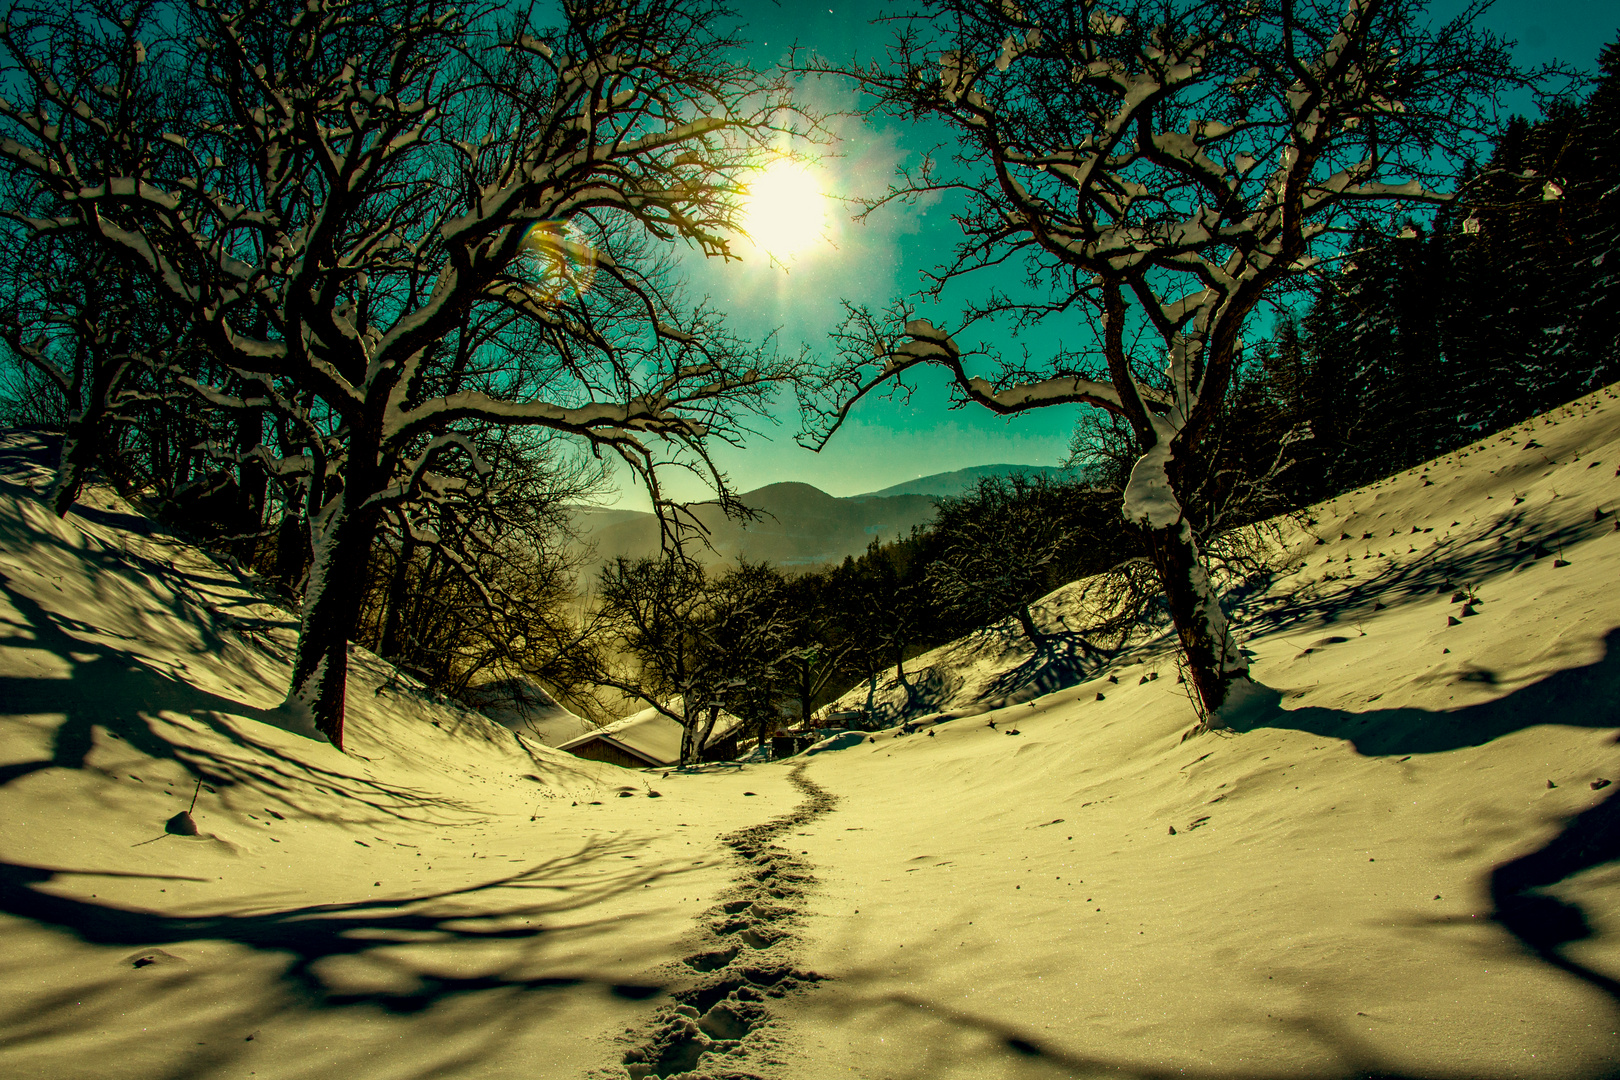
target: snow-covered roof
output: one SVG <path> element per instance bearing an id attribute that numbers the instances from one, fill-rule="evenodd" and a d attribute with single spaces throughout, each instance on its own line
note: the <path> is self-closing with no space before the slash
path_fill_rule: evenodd
<path id="1" fill-rule="evenodd" d="M 599 726 L 562 706 L 545 688 L 526 678 L 514 677 L 495 681 L 468 689 L 462 696 L 467 703 L 504 727 L 544 745 L 553 747 L 599 730 Z"/>
<path id="2" fill-rule="evenodd" d="M 628 717 L 557 745 L 557 749 L 570 751 L 593 739 L 598 739 L 620 748 L 655 765 L 673 765 L 679 762 L 683 728 L 677 721 L 654 708 L 649 707 Z M 707 742 L 711 745 L 727 737 L 741 725 L 742 721 L 734 715 L 722 711 Z M 673 707 L 678 711 L 680 707 L 678 701 Z"/>

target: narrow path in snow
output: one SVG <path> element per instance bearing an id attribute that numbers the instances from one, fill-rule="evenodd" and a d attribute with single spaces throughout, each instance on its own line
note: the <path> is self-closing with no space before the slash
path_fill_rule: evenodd
<path id="1" fill-rule="evenodd" d="M 839 798 L 804 776 L 805 764 L 796 765 L 788 780 L 806 796 L 792 812 L 720 837 L 738 864 L 732 887 L 702 917 L 698 947 L 681 962 L 702 979 L 674 994 L 675 1003 L 658 1011 L 648 1029 L 623 1057 L 623 1066 L 633 1080 L 682 1074 L 712 1080 L 760 1076 L 758 1069 L 780 1063 L 768 1000 L 820 981 L 822 976 L 795 967 L 801 904 L 818 883 L 810 863 L 775 841 L 834 809 Z"/>

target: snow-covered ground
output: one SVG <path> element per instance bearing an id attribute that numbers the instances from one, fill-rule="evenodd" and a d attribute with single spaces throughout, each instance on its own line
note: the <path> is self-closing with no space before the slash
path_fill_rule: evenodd
<path id="1" fill-rule="evenodd" d="M 148 526 L 103 490 L 63 523 L 26 491 L 27 445 L 0 446 L 0 1021 L 0 1077 L 607 1077 L 639 1074 L 782 1078 L 1311 1077 L 1601 1077 L 1620 1060 L 1620 530 L 1620 403 L 1613 389 L 1312 511 L 1317 525 L 1285 532 L 1287 572 L 1233 612 L 1259 681 L 1277 694 L 1226 733 L 1183 739 L 1195 719 L 1163 646 L 1147 646 L 1077 686 L 779 763 L 662 776 L 572 759 L 429 697 L 357 652 L 349 757 L 273 726 L 284 685 L 292 622 L 235 575 Z M 991 634 L 939 673 L 940 710 L 975 712 L 1019 653 Z M 166 834 L 164 823 L 190 804 L 199 777 L 194 837 Z"/>

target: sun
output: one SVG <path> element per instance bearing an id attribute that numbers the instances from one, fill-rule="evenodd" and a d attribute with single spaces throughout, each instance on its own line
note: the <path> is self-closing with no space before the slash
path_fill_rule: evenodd
<path id="1" fill-rule="evenodd" d="M 775 161 L 755 175 L 747 184 L 742 227 L 755 246 L 778 260 L 787 259 L 825 240 L 825 232 L 828 214 L 827 199 L 810 170 L 799 163 L 783 158 Z"/>

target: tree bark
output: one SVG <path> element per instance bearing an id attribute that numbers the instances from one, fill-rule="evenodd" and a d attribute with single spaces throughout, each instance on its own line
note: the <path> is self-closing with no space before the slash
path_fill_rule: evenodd
<path id="1" fill-rule="evenodd" d="M 680 764 L 684 766 L 701 762 L 704 749 L 717 721 L 719 705 L 712 705 L 699 710 L 696 720 L 683 699 L 682 715 L 685 721 Z"/>
<path id="2" fill-rule="evenodd" d="M 376 511 L 351 512 L 348 507 L 349 492 L 338 495 L 338 505 L 329 509 L 317 540 L 305 590 L 300 634 L 288 702 L 306 712 L 319 731 L 336 747 L 342 750 L 346 694 L 347 648 L 362 604 L 367 559 L 376 528 Z"/>
<path id="3" fill-rule="evenodd" d="M 237 471 L 237 521 L 234 526 L 238 532 L 246 534 L 256 533 L 262 523 L 264 504 L 268 486 L 268 475 L 259 463 L 248 458 L 252 450 L 262 443 L 263 409 L 244 409 L 236 417 L 236 449 L 239 456 Z M 257 549 L 258 541 L 256 537 L 246 542 L 243 551 L 248 554 Z"/>
<path id="4" fill-rule="evenodd" d="M 1188 674 L 1204 713 L 1201 727 L 1206 730 L 1219 726 L 1216 716 L 1233 682 L 1247 677 L 1248 668 L 1231 633 L 1217 595 L 1209 579 L 1190 525 L 1183 521 L 1162 529 L 1143 529 L 1152 561 L 1157 570 L 1188 668 Z"/>
<path id="5" fill-rule="evenodd" d="M 1016 617 L 1022 629 L 1037 651 L 1043 650 L 1046 646 L 1048 640 L 1047 636 L 1039 631 L 1035 624 L 1028 604 L 1020 604 L 1016 611 Z"/>
<path id="6" fill-rule="evenodd" d="M 405 609 L 409 599 L 409 575 L 411 563 L 414 561 L 417 545 L 410 532 L 405 530 L 386 594 L 386 608 L 383 634 L 381 638 L 381 649 L 383 657 L 395 661 L 402 659 L 411 660 L 406 654 Z"/>
<path id="7" fill-rule="evenodd" d="M 97 364 L 93 374 L 87 400 L 82 411 L 70 416 L 66 429 L 56 478 L 49 493 L 52 510 L 59 517 L 65 517 L 81 493 L 88 472 L 101 454 L 112 429 L 112 416 L 107 405 L 124 366 L 104 361 Z"/>

